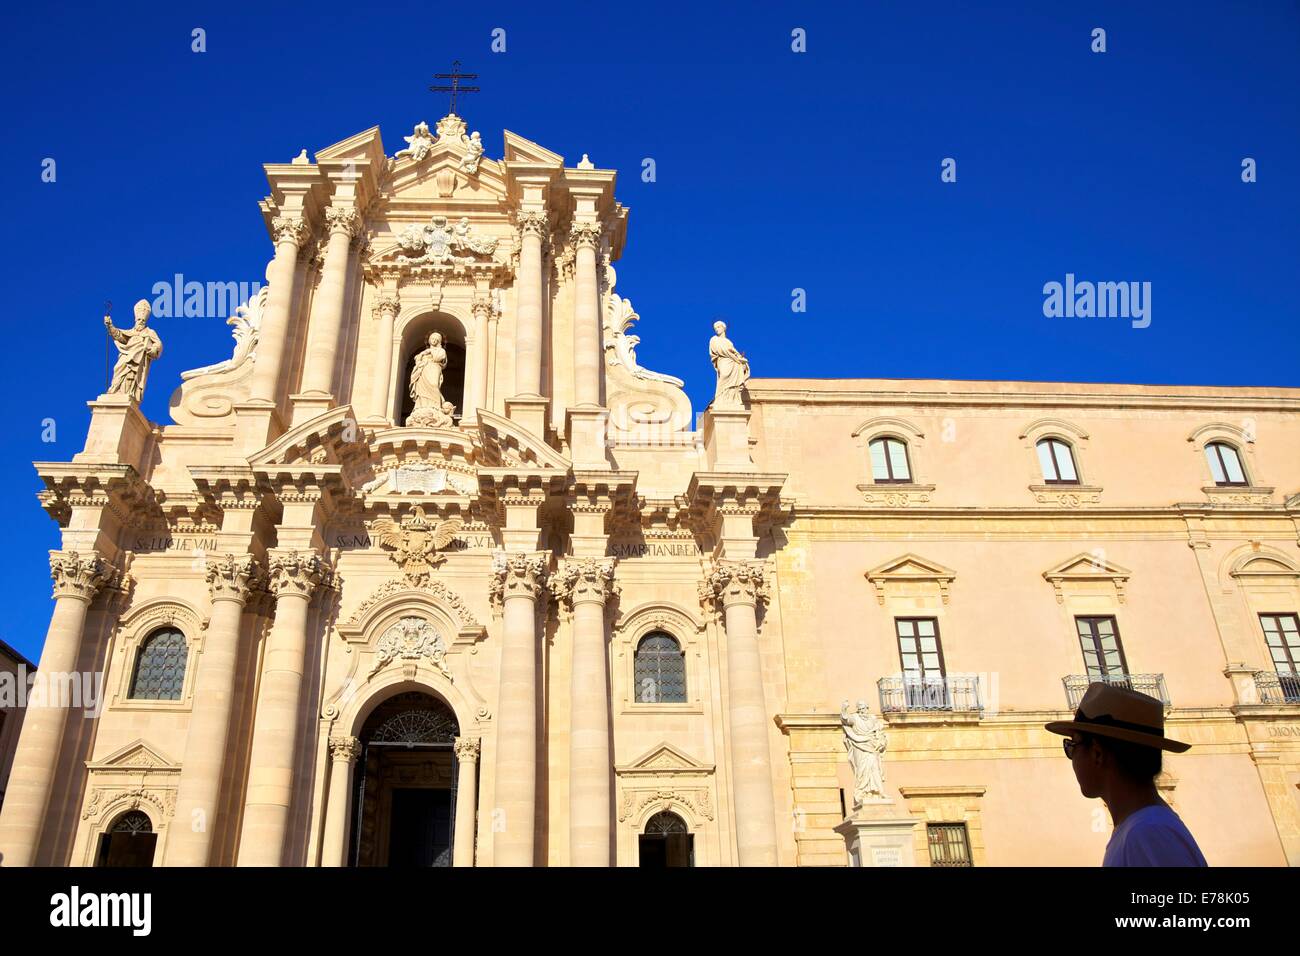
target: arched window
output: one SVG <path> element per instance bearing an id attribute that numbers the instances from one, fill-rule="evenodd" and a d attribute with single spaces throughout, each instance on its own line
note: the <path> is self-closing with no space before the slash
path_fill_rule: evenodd
<path id="1" fill-rule="evenodd" d="M 873 480 L 877 483 L 906 483 L 911 481 L 911 477 L 906 444 L 902 439 L 894 437 L 879 437 L 870 441 L 869 448 Z"/>
<path id="2" fill-rule="evenodd" d="M 158 700 L 180 700 L 184 682 L 188 650 L 186 640 L 182 632 L 174 628 L 165 628 L 154 633 L 143 642 L 137 657 L 129 697 L 133 699 Z"/>
<path id="3" fill-rule="evenodd" d="M 644 637 L 639 643 L 634 655 L 635 700 L 639 703 L 680 703 L 687 702 L 685 664 L 685 657 L 678 640 L 663 632 L 654 632 Z"/>
<path id="4" fill-rule="evenodd" d="M 1234 446 L 1225 442 L 1210 442 L 1205 447 L 1205 453 L 1215 484 L 1221 486 L 1248 485 L 1238 451 Z"/>
<path id="5" fill-rule="evenodd" d="M 1035 443 L 1044 480 L 1048 483 L 1078 483 L 1078 476 L 1071 445 L 1061 438 L 1044 438 Z"/>

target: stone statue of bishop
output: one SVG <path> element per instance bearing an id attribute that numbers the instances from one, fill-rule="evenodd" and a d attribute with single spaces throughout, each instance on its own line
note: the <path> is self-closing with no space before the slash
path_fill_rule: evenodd
<path id="1" fill-rule="evenodd" d="M 149 363 L 161 355 L 162 343 L 157 334 L 145 325 L 152 312 L 148 301 L 141 299 L 134 306 L 134 326 L 130 329 L 118 329 L 113 325 L 110 314 L 104 316 L 104 324 L 119 352 L 119 357 L 113 369 L 111 382 L 106 394 L 125 394 L 133 402 L 138 403 L 142 400 Z"/>

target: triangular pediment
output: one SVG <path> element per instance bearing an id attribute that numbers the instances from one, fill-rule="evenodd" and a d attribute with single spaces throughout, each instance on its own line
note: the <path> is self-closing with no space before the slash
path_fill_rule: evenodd
<path id="1" fill-rule="evenodd" d="M 712 765 L 706 765 L 698 761 L 666 742 L 662 742 L 631 763 L 616 769 L 620 775 L 701 775 L 711 773 L 714 769 Z"/>
<path id="2" fill-rule="evenodd" d="M 509 130 L 504 130 L 505 148 L 505 161 L 509 163 L 532 163 L 563 168 L 564 160 L 562 156 Z"/>
<path id="3" fill-rule="evenodd" d="M 89 770 L 139 771 L 143 770 L 166 771 L 179 771 L 179 765 L 164 753 L 148 744 L 142 739 L 138 739 L 113 752 L 103 759 L 86 763 Z"/>
<path id="4" fill-rule="evenodd" d="M 379 126 L 374 126 L 349 137 L 315 153 L 315 163 L 366 160 L 382 166 L 385 156 Z"/>
<path id="5" fill-rule="evenodd" d="M 1099 554 L 1083 552 L 1045 571 L 1042 576 L 1049 581 L 1068 579 L 1114 579 L 1127 580 L 1131 575 L 1131 571 L 1106 559 Z"/>
<path id="6" fill-rule="evenodd" d="M 941 580 L 952 581 L 956 577 L 956 572 L 945 566 L 912 553 L 909 553 L 886 562 L 866 572 L 867 579 L 873 583 L 877 580 Z"/>

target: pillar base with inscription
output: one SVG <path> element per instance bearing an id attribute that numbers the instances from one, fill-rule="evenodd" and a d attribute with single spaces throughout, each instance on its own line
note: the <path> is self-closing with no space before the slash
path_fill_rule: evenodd
<path id="1" fill-rule="evenodd" d="M 867 802 L 850 817 L 833 829 L 845 839 L 850 867 L 911 867 L 916 866 L 914 848 L 914 831 L 918 823 L 914 818 L 897 816 L 897 806 L 893 800 L 884 799 Z"/>

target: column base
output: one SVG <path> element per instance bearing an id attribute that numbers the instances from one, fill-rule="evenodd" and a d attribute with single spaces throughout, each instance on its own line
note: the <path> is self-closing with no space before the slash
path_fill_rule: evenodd
<path id="1" fill-rule="evenodd" d="M 833 829 L 844 838 L 851 867 L 915 867 L 914 831 L 919 822 L 913 817 L 896 817 L 897 805 L 891 800 L 879 800 L 866 803 L 851 816 Z"/>
<path id="2" fill-rule="evenodd" d="M 540 396 L 521 395 L 507 399 L 505 403 L 506 417 L 517 423 L 524 429 L 545 441 L 550 402 L 548 398 Z"/>

